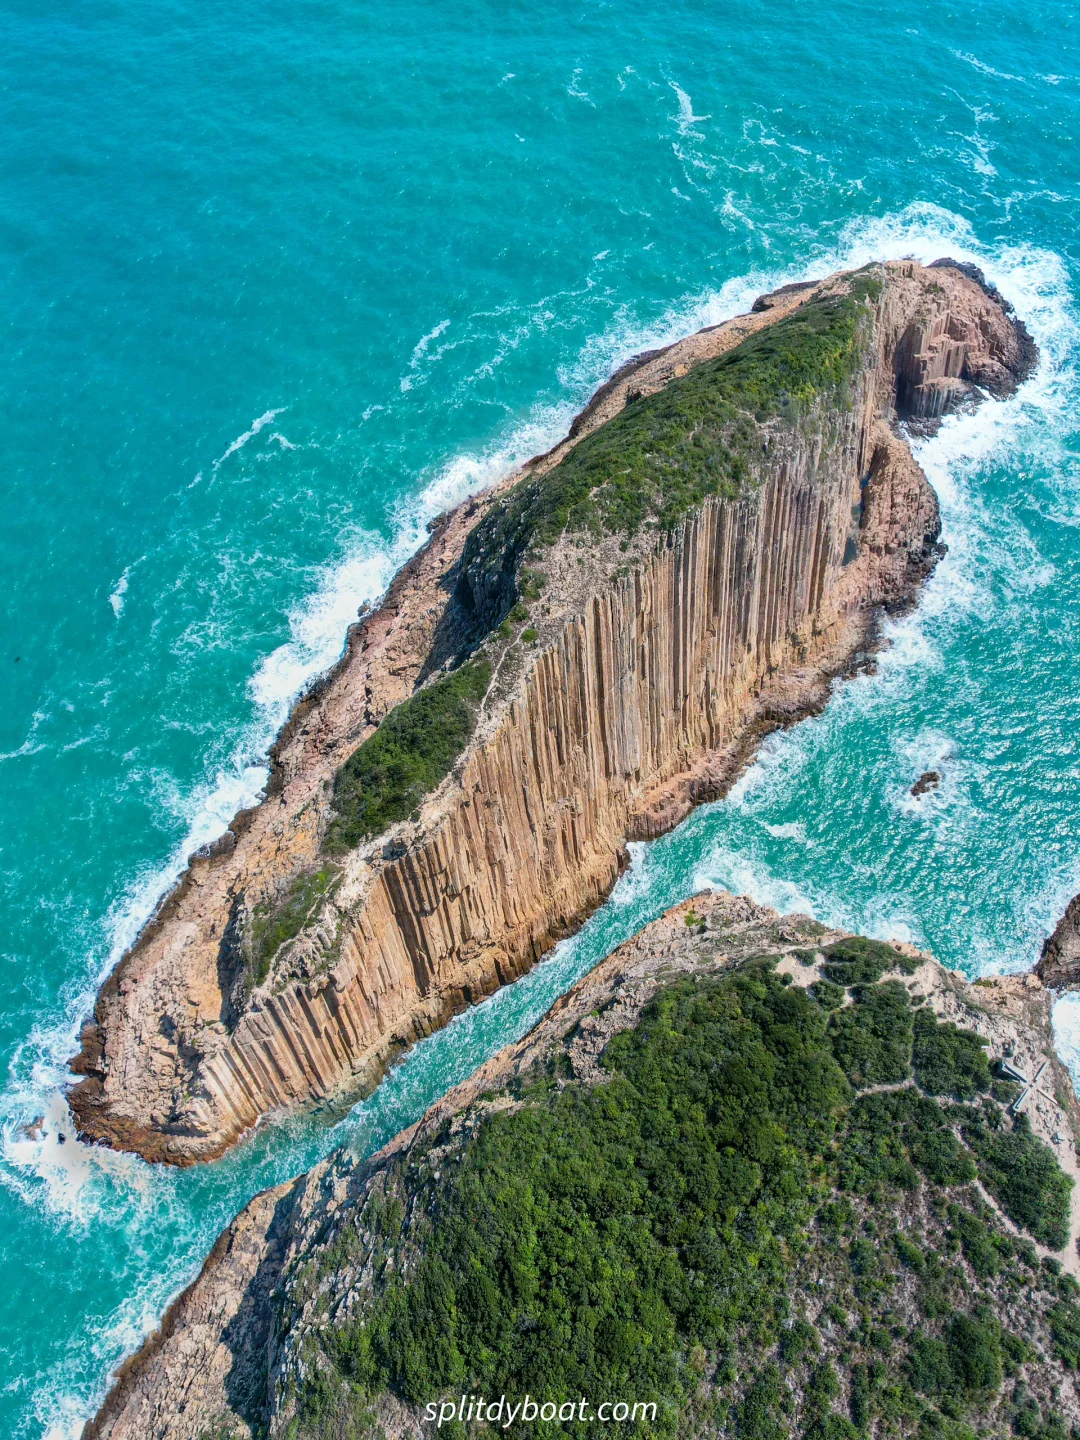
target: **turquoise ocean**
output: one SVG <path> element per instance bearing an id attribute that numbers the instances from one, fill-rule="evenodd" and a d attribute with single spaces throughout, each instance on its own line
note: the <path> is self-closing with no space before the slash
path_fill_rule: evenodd
<path id="1" fill-rule="evenodd" d="M 321 0 L 210 5 L 203 0 L 7 0 L 0 15 L 0 294 L 6 336 L 0 394 L 3 624 L 0 653 L 0 1435 L 69 1440 L 100 1401 L 110 1372 L 197 1271 L 216 1234 L 256 1190 L 300 1171 L 340 1142 L 367 1153 L 538 1016 L 559 992 L 649 917 L 708 883 L 871 933 L 913 939 L 971 975 L 1029 967 L 1067 897 L 1080 887 L 1080 40 L 1075 9 L 1057 0 L 961 7 L 950 0 L 620 3 Z M 64 1065 L 96 987 L 191 852 L 259 794 L 267 746 L 298 692 L 338 657 L 347 625 L 421 541 L 429 518 L 558 438 L 594 387 L 627 356 L 737 312 L 777 283 L 903 254 L 976 260 L 1013 303 L 1041 345 L 1041 368 L 1014 400 L 950 422 L 918 450 L 941 499 L 948 552 L 915 613 L 892 625 L 877 672 L 841 687 L 825 714 L 771 740 L 731 795 L 634 856 L 610 903 L 533 973 L 415 1049 L 371 1098 L 332 1128 L 317 1118 L 268 1123 L 217 1164 L 181 1173 L 75 1143 L 63 1098 Z M 1080 1007 L 1064 1000 L 1057 1011 L 1062 1048 L 1080 1055 Z M 909 787 L 926 768 L 942 772 L 941 789 L 916 801 Z"/>

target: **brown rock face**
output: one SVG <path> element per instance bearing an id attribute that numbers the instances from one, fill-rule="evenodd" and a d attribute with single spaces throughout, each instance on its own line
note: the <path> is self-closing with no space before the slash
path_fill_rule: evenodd
<path id="1" fill-rule="evenodd" d="M 491 638 L 485 649 L 496 671 L 473 738 L 453 771 L 412 818 L 342 859 L 339 885 L 261 975 L 245 969 L 254 917 L 316 863 L 329 820 L 332 776 L 390 708 L 408 696 L 445 655 L 462 550 L 491 497 L 453 511 L 395 582 L 382 608 L 353 629 L 341 664 L 299 707 L 275 748 L 268 796 L 205 855 L 194 857 L 184 879 L 103 988 L 73 1067 L 85 1077 L 70 1097 L 83 1135 L 160 1160 L 188 1163 L 217 1156 L 267 1111 L 370 1087 L 394 1052 L 524 971 L 603 900 L 618 875 L 627 839 L 656 836 L 729 786 L 759 735 L 823 705 L 831 679 L 865 660 L 881 608 L 906 605 L 939 555 L 937 501 L 893 424 L 898 417 L 935 418 L 980 386 L 1008 394 L 1031 363 L 1030 344 L 998 298 L 958 268 L 925 269 L 907 260 L 876 268 L 881 296 L 866 305 L 870 340 L 844 406 L 810 406 L 793 424 L 760 424 L 761 458 L 738 499 L 706 499 L 669 534 L 647 529 L 631 543 L 565 534 L 542 555 L 548 585 L 529 613 L 536 641 Z M 822 294 L 845 294 L 850 280 L 843 277 L 773 296 L 763 308 L 628 365 L 597 394 L 564 443 L 525 469 L 540 476 L 635 396 L 649 394 Z"/>
<path id="2" fill-rule="evenodd" d="M 1080 983 L 1080 894 L 1071 900 L 1051 936 L 1046 940 L 1036 971 L 1046 986 L 1053 989 L 1074 988 Z"/>

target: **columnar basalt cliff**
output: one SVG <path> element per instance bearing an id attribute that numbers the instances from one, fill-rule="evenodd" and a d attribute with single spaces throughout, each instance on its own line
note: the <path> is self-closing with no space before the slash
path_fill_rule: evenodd
<path id="1" fill-rule="evenodd" d="M 275 748 L 266 800 L 191 864 L 184 878 L 103 988 L 73 1068 L 85 1077 L 70 1097 L 83 1136 L 180 1164 L 218 1156 L 261 1116 L 280 1107 L 355 1093 L 374 1082 L 393 1053 L 525 970 L 604 899 L 618 875 L 627 839 L 655 836 L 728 786 L 760 734 L 822 706 L 832 678 L 867 660 L 882 610 L 907 605 L 939 554 L 936 499 L 895 426 L 898 419 L 927 424 L 983 393 L 1009 395 L 1034 361 L 1032 344 L 998 296 L 961 267 L 900 261 L 762 298 L 753 312 L 627 365 L 600 391 L 563 443 L 488 496 L 465 504 L 437 524 L 429 544 L 398 576 L 380 609 L 352 629 L 343 661 L 298 708 Z"/>
<path id="2" fill-rule="evenodd" d="M 258 1195 L 223 1234 L 201 1273 L 121 1373 L 83 1440 L 329 1440 L 333 1437 L 423 1437 L 425 1407 L 465 1394 L 544 1399 L 627 1397 L 660 1401 L 653 1433 L 757 1434 L 739 1419 L 762 1400 L 777 1413 L 768 1434 L 934 1436 L 1068 1434 L 1080 1417 L 1074 1370 L 1080 1360 L 1078 1106 L 1051 1039 L 1051 997 L 1034 975 L 998 977 L 971 985 L 917 950 L 846 936 L 803 916 L 782 917 L 746 898 L 705 891 L 644 928 L 560 999 L 529 1034 L 494 1057 L 370 1160 L 338 1152 L 295 1181 Z M 995 1076 L 1006 1056 L 1010 1073 L 1042 1078 L 1027 1089 Z M 661 1273 L 650 1270 L 648 1250 L 668 1236 Z M 800 1172 L 800 1149 L 817 1160 Z"/>

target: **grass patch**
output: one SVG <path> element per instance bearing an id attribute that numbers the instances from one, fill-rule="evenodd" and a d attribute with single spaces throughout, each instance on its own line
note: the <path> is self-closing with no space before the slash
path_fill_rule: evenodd
<path id="1" fill-rule="evenodd" d="M 296 938 L 307 923 L 315 917 L 324 899 L 333 889 L 339 873 L 335 866 L 327 866 L 313 872 L 305 872 L 295 878 L 282 899 L 267 899 L 254 907 L 251 933 L 250 972 L 254 985 L 261 985 L 269 974 L 273 961 L 284 945 Z"/>
<path id="2" fill-rule="evenodd" d="M 418 805 L 447 775 L 471 737 L 475 727 L 477 711 L 490 683 L 491 667 L 485 660 L 468 662 L 424 688 L 389 712 L 374 735 L 362 744 L 336 773 L 333 797 L 334 816 L 326 836 L 326 849 L 333 854 L 343 853 L 411 815 Z"/>

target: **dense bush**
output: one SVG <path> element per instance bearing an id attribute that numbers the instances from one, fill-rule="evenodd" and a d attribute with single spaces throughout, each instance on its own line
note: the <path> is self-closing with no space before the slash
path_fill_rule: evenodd
<path id="1" fill-rule="evenodd" d="M 839 1177 L 843 1187 L 856 1194 L 867 1194 L 881 1183 L 901 1189 L 917 1188 L 921 1174 L 933 1183 L 944 1186 L 963 1184 L 975 1178 L 975 1166 L 969 1154 L 959 1143 L 940 1106 L 910 1088 L 861 1096 L 852 1106 L 839 1151 Z"/>
<path id="2" fill-rule="evenodd" d="M 342 1331 L 335 1356 L 339 1368 L 363 1391 L 388 1385 L 414 1403 L 460 1388 L 552 1395 L 629 1394 L 676 1403 L 697 1380 L 678 1358 L 680 1337 L 719 1347 L 746 1324 L 777 1334 L 775 1308 L 787 1250 L 809 1218 L 812 1158 L 827 1147 L 848 1088 L 825 1042 L 825 1017 L 807 996 L 762 969 L 717 983 L 676 986 L 652 1003 L 637 1030 L 618 1036 L 607 1051 L 614 1078 L 599 1089 L 527 1093 L 521 1110 L 489 1119 L 466 1149 L 461 1166 L 440 1185 L 439 1221 L 408 1284 L 391 1281 L 365 1326 Z M 741 1420 L 748 1434 L 766 1434 L 770 1406 L 763 1391 Z"/>
<path id="3" fill-rule="evenodd" d="M 1080 1310 L 1074 1303 L 1064 1302 L 1054 1307 L 1050 1313 L 1049 1320 L 1054 1350 L 1057 1357 L 1074 1370 L 1080 1368 Z"/>
<path id="4" fill-rule="evenodd" d="M 940 1339 L 920 1333 L 913 1339 L 909 1359 L 909 1369 L 913 1385 L 922 1393 L 938 1397 L 957 1396 L 969 1402 L 987 1398 L 999 1391 L 1003 1376 L 1000 1327 L 994 1319 L 981 1320 L 971 1315 L 959 1313 L 953 1315 Z"/>
<path id="5" fill-rule="evenodd" d="M 1050 1148 L 1032 1134 L 1026 1116 L 1020 1114 L 1011 1130 L 994 1129 L 972 1117 L 964 1127 L 965 1136 L 977 1156 L 980 1179 L 999 1202 L 1007 1215 L 1037 1240 L 1053 1249 L 1061 1249 L 1067 1241 L 1072 1180 L 1062 1171 Z"/>
<path id="6" fill-rule="evenodd" d="M 903 1081 L 909 1076 L 911 1068 L 913 1031 L 911 1006 L 907 991 L 899 981 L 860 987 L 856 993 L 857 1004 L 836 1011 L 830 1019 L 829 1027 L 834 1053 L 849 1079 L 857 1088 Z"/>
<path id="7" fill-rule="evenodd" d="M 898 969 L 904 973 L 913 973 L 916 964 L 886 943 L 857 936 L 850 936 L 827 946 L 823 952 L 826 958 L 823 974 L 827 980 L 842 987 L 876 984 L 886 971 Z"/>
<path id="8" fill-rule="evenodd" d="M 988 1042 L 972 1031 L 960 1029 L 950 1023 L 938 1023 L 931 1014 L 925 1012 L 915 1017 L 914 1060 L 916 1077 L 920 1086 L 929 1094 L 948 1095 L 960 1100 L 971 1100 L 991 1088 L 991 1076 L 985 1048 Z"/>
<path id="9" fill-rule="evenodd" d="M 656 1432 L 673 1436 L 685 1423 L 755 1440 L 786 1440 L 796 1423 L 805 1440 L 853 1440 L 880 1420 L 887 1431 L 928 1440 L 967 1440 L 966 1411 L 984 1404 L 1030 1355 L 1029 1347 L 980 1310 L 955 1261 L 896 1232 L 896 1193 L 927 1185 L 930 1198 L 973 1180 L 976 1166 L 953 1127 L 982 1125 L 973 1109 L 942 1104 L 911 1085 L 854 1096 L 838 1060 L 848 1063 L 861 1025 L 879 1048 L 886 1020 L 900 1027 L 912 1012 L 896 983 L 855 985 L 852 1005 L 830 1015 L 807 991 L 781 982 L 768 960 L 725 975 L 673 983 L 651 1000 L 635 1029 L 615 1035 L 603 1057 L 611 1078 L 593 1087 L 534 1075 L 516 1088 L 513 1108 L 490 1113 L 454 1141 L 444 1133 L 432 1142 L 438 1163 L 416 1154 L 387 1181 L 392 1201 L 372 1196 L 358 1226 L 376 1250 L 374 1296 L 321 1329 L 290 1440 L 364 1434 L 373 1398 L 387 1388 L 412 1405 L 464 1393 L 565 1398 L 620 1395 L 659 1402 Z M 1033 1258 L 1029 1244 L 1004 1237 L 970 1192 L 954 1189 L 950 1200 L 930 1199 L 940 1245 L 966 1257 L 978 1279 Z M 843 1388 L 819 1331 L 791 1308 L 801 1265 L 815 1255 L 847 1300 L 827 1307 L 818 1324 L 846 1326 L 849 1305 L 861 1310 L 860 1351 L 832 1350 L 848 1372 Z M 916 1277 L 924 1328 L 911 1337 L 886 1318 L 900 1265 Z M 1055 1311 L 1061 1354 L 1075 1354 L 1080 1313 L 1065 1299 Z M 585 1433 L 587 1421 L 537 1423 L 538 1440 Z M 347 1227 L 322 1258 L 324 1276 L 348 1261 Z M 836 1412 L 846 1389 L 850 1420 Z M 402 1229 L 407 1210 L 423 1217 Z"/>
<path id="10" fill-rule="evenodd" d="M 335 816 L 327 833 L 326 846 L 331 853 L 343 853 L 409 816 L 449 772 L 474 732 L 477 711 L 491 680 L 490 664 L 473 660 L 428 685 L 388 713 L 377 731 L 355 751 L 336 774 L 333 797 Z"/>

